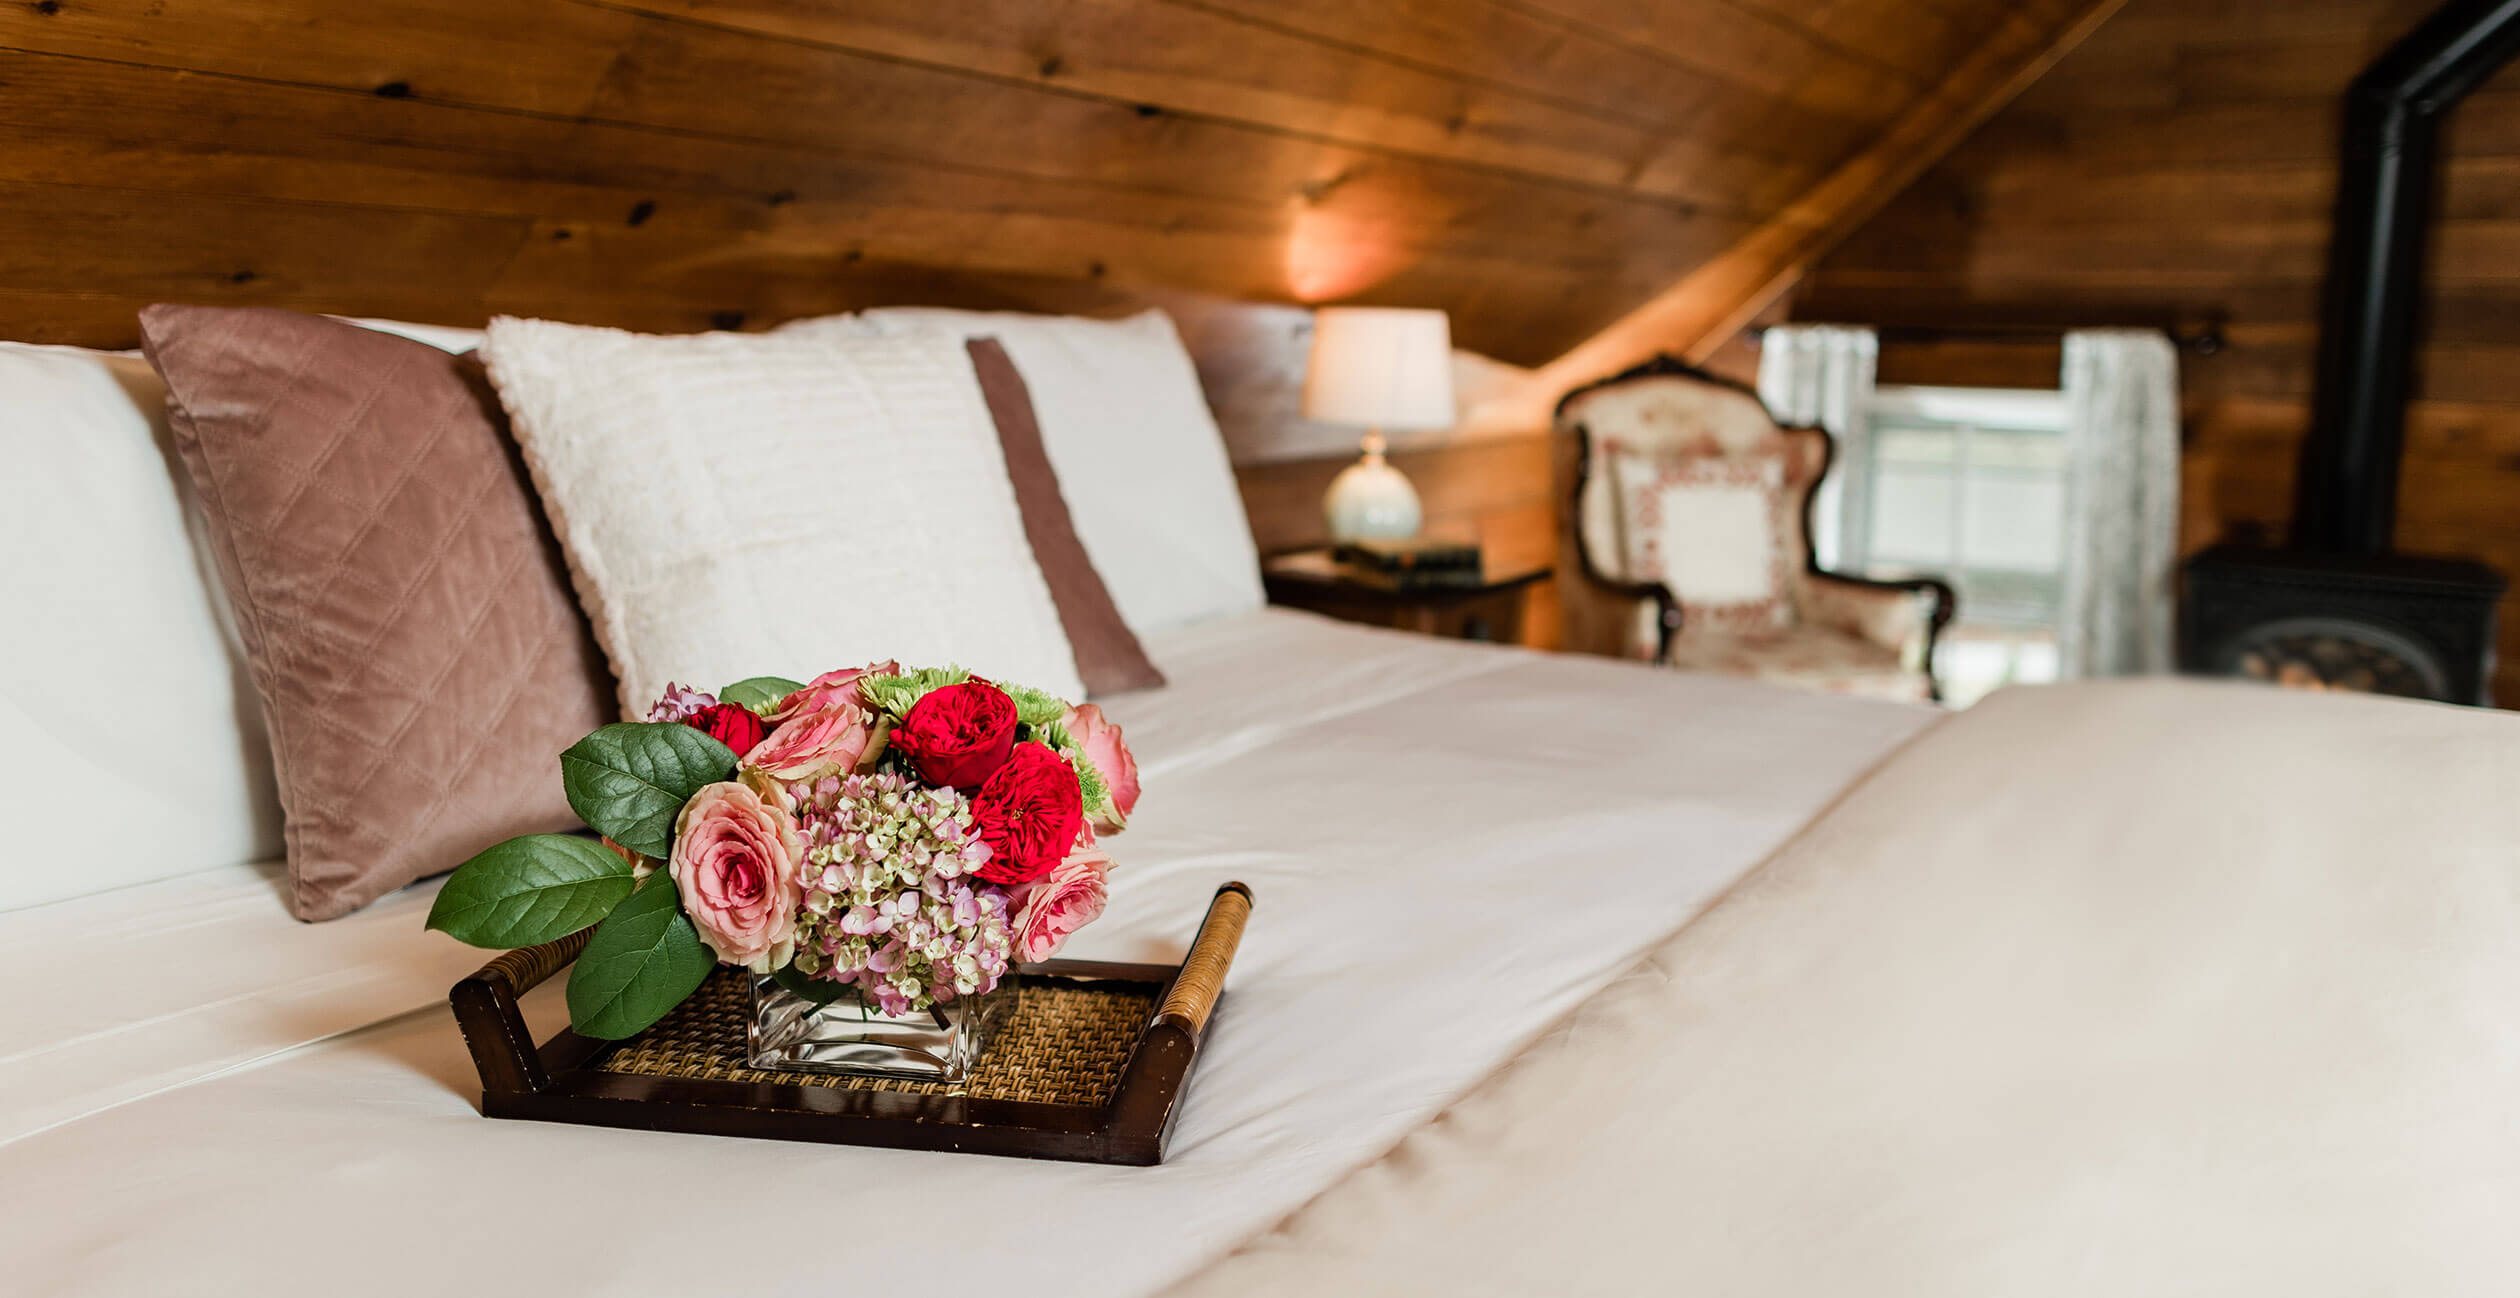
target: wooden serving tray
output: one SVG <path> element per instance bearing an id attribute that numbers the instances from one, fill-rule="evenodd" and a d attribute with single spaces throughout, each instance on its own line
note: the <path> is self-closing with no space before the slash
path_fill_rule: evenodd
<path id="1" fill-rule="evenodd" d="M 640 1129 L 1137 1165 L 1160 1164 L 1187 1082 L 1251 908 L 1251 890 L 1237 881 L 1219 889 L 1180 965 L 1057 960 L 1019 968 L 1019 1003 L 969 1079 L 959 1086 L 752 1069 L 743 1055 L 741 975 L 726 972 L 641 1036 L 622 1042 L 595 1041 L 565 1029 L 536 1049 L 518 1007 L 518 998 L 575 960 L 589 933 L 506 953 L 455 986 L 449 999 L 483 1082 L 483 1115 Z"/>

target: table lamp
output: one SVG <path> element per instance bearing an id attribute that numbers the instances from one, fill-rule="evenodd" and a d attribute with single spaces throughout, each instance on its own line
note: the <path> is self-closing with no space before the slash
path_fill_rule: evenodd
<path id="1" fill-rule="evenodd" d="M 1365 428 L 1362 459 L 1337 475 L 1323 501 L 1325 523 L 1333 542 L 1412 538 L 1423 519 L 1419 499 L 1405 476 L 1385 461 L 1384 429 L 1446 429 L 1456 422 L 1451 376 L 1451 350 L 1447 315 L 1441 310 L 1362 307 L 1327 307 L 1316 310 L 1302 410 L 1306 418 Z"/>

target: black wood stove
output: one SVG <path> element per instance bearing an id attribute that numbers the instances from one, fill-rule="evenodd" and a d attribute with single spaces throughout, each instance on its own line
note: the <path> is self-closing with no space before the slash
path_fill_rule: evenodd
<path id="1" fill-rule="evenodd" d="M 2282 550 L 2221 546 L 2196 555 L 2184 568 L 2180 658 L 2186 671 L 2256 677 L 2303 688 L 2360 690 L 2465 703 L 2488 703 L 2501 575 L 2474 560 L 2409 557 L 2392 552 L 2399 469 L 2426 243 L 2437 182 L 2437 131 L 2445 113 L 2520 50 L 2520 0 L 2453 0 L 2370 66 L 2347 92 L 2340 187 L 2325 295 L 2313 424 L 2302 458 L 2293 544 Z"/>

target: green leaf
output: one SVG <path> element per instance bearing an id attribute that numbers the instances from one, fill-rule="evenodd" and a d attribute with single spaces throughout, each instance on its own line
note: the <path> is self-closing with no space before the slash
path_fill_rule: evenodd
<path id="1" fill-rule="evenodd" d="M 826 1004 L 855 989 L 850 985 L 826 979 L 808 977 L 796 971 L 792 964 L 773 971 L 770 977 L 782 988 L 817 1005 Z"/>
<path id="2" fill-rule="evenodd" d="M 591 827 L 633 851 L 661 860 L 670 857 L 675 817 L 685 802 L 703 786 L 727 779 L 736 764 L 733 752 L 708 734 L 685 724 L 669 723 L 617 723 L 600 728 L 564 752 L 561 757 L 564 791 L 571 807 Z"/>
<path id="3" fill-rule="evenodd" d="M 471 945 L 500 949 L 529 946 L 567 936 L 601 920 L 631 893 L 635 885 L 631 864 L 597 842 L 573 835 L 543 834 L 512 838 L 478 854 L 459 867 L 435 899 L 426 925 Z"/>
<path id="4" fill-rule="evenodd" d="M 717 962 L 682 911 L 670 875 L 659 872 L 600 924 L 573 968 L 566 991 L 572 1026 L 582 1036 L 618 1041 L 639 1033 L 688 998 L 708 977 Z"/>
<path id="5" fill-rule="evenodd" d="M 957 666 L 914 670 L 897 675 L 867 675 L 859 678 L 860 695 L 871 705 L 896 717 L 904 716 L 920 699 L 933 690 L 970 680 L 970 672 Z"/>
<path id="6" fill-rule="evenodd" d="M 773 676 L 763 676 L 746 679 L 727 686 L 718 692 L 719 701 L 741 706 L 760 714 L 771 712 L 789 695 L 804 687 L 802 683 Z"/>
<path id="7" fill-rule="evenodd" d="M 1015 703 L 1019 722 L 1031 726 L 1045 726 L 1060 720 L 1068 710 L 1068 703 L 1043 691 L 1031 687 L 998 682 L 999 687 Z"/>
<path id="8" fill-rule="evenodd" d="M 1078 777 L 1082 804 L 1088 818 L 1125 826 L 1125 820 L 1111 794 L 1108 783 L 1097 767 L 1080 751 L 1070 751 L 1064 754 Z"/>

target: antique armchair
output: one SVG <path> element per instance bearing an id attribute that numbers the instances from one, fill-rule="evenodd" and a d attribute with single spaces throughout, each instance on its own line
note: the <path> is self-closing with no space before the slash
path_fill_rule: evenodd
<path id="1" fill-rule="evenodd" d="M 1665 356 L 1566 394 L 1556 408 L 1557 427 L 1576 442 L 1571 526 L 1582 581 L 1638 609 L 1628 651 L 1675 668 L 1727 672 L 1816 690 L 1910 700 L 1939 699 L 1931 665 L 1935 639 L 1954 614 L 1954 591 L 1940 580 L 1874 581 L 1819 570 L 1810 541 L 1811 496 L 1832 462 L 1832 440 L 1820 429 L 1780 427 L 1753 391 Z"/>

